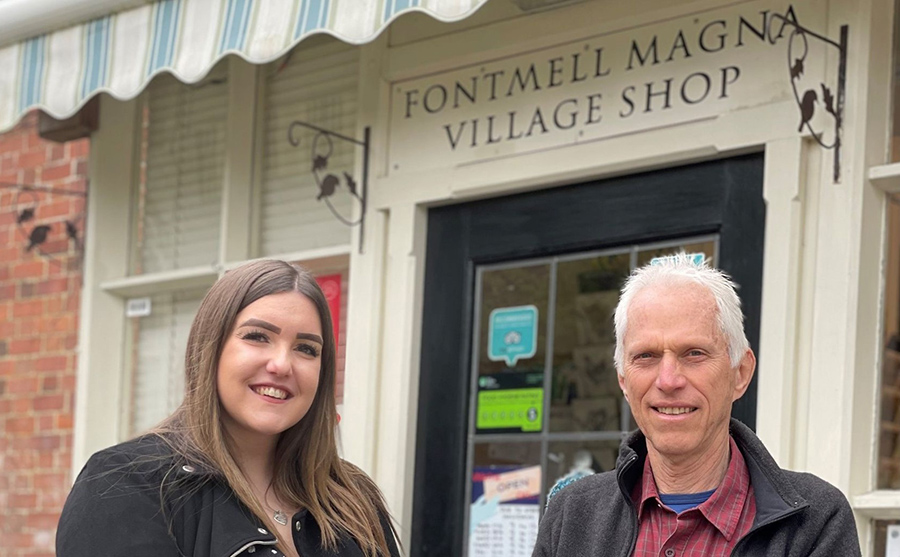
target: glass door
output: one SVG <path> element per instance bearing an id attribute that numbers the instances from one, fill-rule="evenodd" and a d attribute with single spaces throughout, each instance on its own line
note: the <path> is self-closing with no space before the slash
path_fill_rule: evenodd
<path id="1" fill-rule="evenodd" d="M 613 470 L 623 436 L 636 427 L 618 385 L 613 357 L 615 341 L 613 315 L 623 281 L 634 268 L 678 251 L 701 254 L 715 265 L 718 249 L 718 234 L 659 243 L 630 245 L 608 250 L 476 266 L 466 480 L 468 499 L 465 549 L 469 557 L 530 557 L 549 489 L 564 478 Z"/>

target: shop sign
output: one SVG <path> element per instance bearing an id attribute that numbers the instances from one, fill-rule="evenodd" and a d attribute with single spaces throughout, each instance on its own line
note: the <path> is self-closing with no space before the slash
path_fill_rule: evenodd
<path id="1" fill-rule="evenodd" d="M 832 117 L 824 108 L 828 94 L 822 88 L 827 50 L 815 41 L 793 46 L 795 57 L 801 49 L 819 49 L 815 56 L 803 52 L 806 64 L 788 71 L 785 42 L 798 41 L 789 22 L 798 22 L 810 29 L 824 29 L 828 5 L 822 0 L 787 3 L 768 0 L 748 2 L 589 37 L 562 44 L 392 84 L 389 157 L 391 174 L 476 163 L 600 140 L 714 117 L 729 112 L 771 103 L 794 102 L 794 90 L 814 92 L 820 102 L 784 125 L 784 133 L 794 133 L 812 121 L 812 128 L 826 130 L 834 127 Z"/>
<path id="2" fill-rule="evenodd" d="M 518 359 L 527 359 L 536 355 L 537 341 L 538 309 L 533 305 L 513 307 L 499 308 L 492 310 L 489 317 L 488 350 L 488 356 L 491 361 L 505 361 L 509 367 L 514 367 Z"/>

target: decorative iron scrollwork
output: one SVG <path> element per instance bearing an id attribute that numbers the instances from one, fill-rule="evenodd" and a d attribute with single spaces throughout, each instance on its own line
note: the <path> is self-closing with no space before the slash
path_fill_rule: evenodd
<path id="1" fill-rule="evenodd" d="M 60 265 L 60 258 L 64 253 L 58 250 L 54 251 L 47 248 L 55 231 L 61 232 L 60 237 L 66 239 L 67 250 L 72 246 L 80 259 L 83 254 L 84 245 L 83 241 L 84 209 L 74 217 L 69 215 L 62 220 L 51 220 L 43 216 L 40 208 L 47 196 L 62 196 L 86 198 L 85 192 L 20 184 L 0 183 L 0 189 L 15 189 L 11 210 L 16 214 L 15 222 L 26 253 L 34 253 Z"/>
<path id="2" fill-rule="evenodd" d="M 768 38 L 770 43 L 774 45 L 782 38 L 785 26 L 790 26 L 792 30 L 788 38 L 787 57 L 792 90 L 800 112 L 799 133 L 806 127 L 819 145 L 826 149 L 834 149 L 833 177 L 835 184 L 840 182 L 840 166 L 847 55 L 848 36 L 849 30 L 847 24 L 840 27 L 840 38 L 838 42 L 819 34 L 780 14 L 772 14 L 769 21 Z M 825 82 L 820 82 L 818 88 L 801 86 L 800 81 L 805 69 L 810 48 L 808 36 L 837 49 L 839 56 L 839 61 L 836 94 Z M 826 112 L 831 115 L 834 123 L 834 135 L 830 141 L 826 141 L 824 130 L 814 128 L 812 122 L 818 101 L 822 103 Z M 780 21 L 781 27 L 777 35 L 772 33 L 772 24 Z M 795 52 L 796 46 L 800 46 L 800 52 Z"/>
<path id="3" fill-rule="evenodd" d="M 295 136 L 295 129 L 299 127 L 307 128 L 316 132 L 311 145 L 311 171 L 318 187 L 317 201 L 324 201 L 336 219 L 348 226 L 359 226 L 359 253 L 363 252 L 364 224 L 366 213 L 366 201 L 368 174 L 370 129 L 366 127 L 362 141 L 300 121 L 293 121 L 288 128 L 288 141 L 295 147 L 300 146 L 300 139 Z M 350 172 L 342 171 L 342 176 L 329 171 L 329 160 L 334 152 L 334 140 L 344 141 L 352 144 L 363 150 L 362 177 L 358 184 Z M 334 206 L 330 199 L 342 185 L 346 189 L 348 194 L 358 201 L 360 208 L 359 216 L 355 219 L 341 214 Z"/>

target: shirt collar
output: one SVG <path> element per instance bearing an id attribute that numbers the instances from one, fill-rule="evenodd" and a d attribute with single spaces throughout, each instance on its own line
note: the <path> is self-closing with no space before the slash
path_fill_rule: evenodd
<path id="1" fill-rule="evenodd" d="M 736 530 L 750 489 L 749 473 L 743 456 L 733 439 L 729 435 L 730 449 L 729 464 L 722 482 L 708 500 L 697 508 L 709 522 L 713 524 L 726 539 L 730 541 Z M 643 520 L 648 502 L 653 501 L 662 507 L 649 459 L 645 458 L 641 481 L 635 486 L 634 497 L 637 503 L 639 521 Z"/>

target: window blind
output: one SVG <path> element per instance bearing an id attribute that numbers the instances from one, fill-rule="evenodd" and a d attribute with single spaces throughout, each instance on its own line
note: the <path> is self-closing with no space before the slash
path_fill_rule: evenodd
<path id="1" fill-rule="evenodd" d="M 333 40 L 295 50 L 286 61 L 269 66 L 266 78 L 264 140 L 260 210 L 259 256 L 269 256 L 350 243 L 350 229 L 336 218 L 323 200 L 317 200 L 320 190 L 311 171 L 314 132 L 299 129 L 295 136 L 301 143 L 295 148 L 288 140 L 288 130 L 292 122 L 298 120 L 351 137 L 356 137 L 359 49 Z M 355 200 L 348 194 L 343 172 L 353 173 L 357 148 L 346 142 L 334 141 L 327 169 L 319 174 L 323 177 L 330 171 L 340 178 L 341 184 L 329 198 L 334 210 L 349 220 L 353 217 Z M 327 153 L 327 141 L 320 140 L 318 153 Z"/>
<path id="2" fill-rule="evenodd" d="M 153 273 L 216 263 L 218 255 L 225 154 L 225 136 L 228 96 L 225 64 L 220 64 L 198 85 L 185 85 L 168 75 L 158 76 L 148 89 L 145 141 L 145 153 L 142 161 L 145 171 L 138 211 L 136 273 Z"/>
<path id="3" fill-rule="evenodd" d="M 184 387 L 184 357 L 187 340 L 192 322 L 206 289 L 193 289 L 180 292 L 160 294 L 151 297 L 152 314 L 139 318 L 133 329 L 135 348 L 133 358 L 130 431 L 128 436 L 133 436 L 152 427 L 172 412 L 183 401 Z"/>

